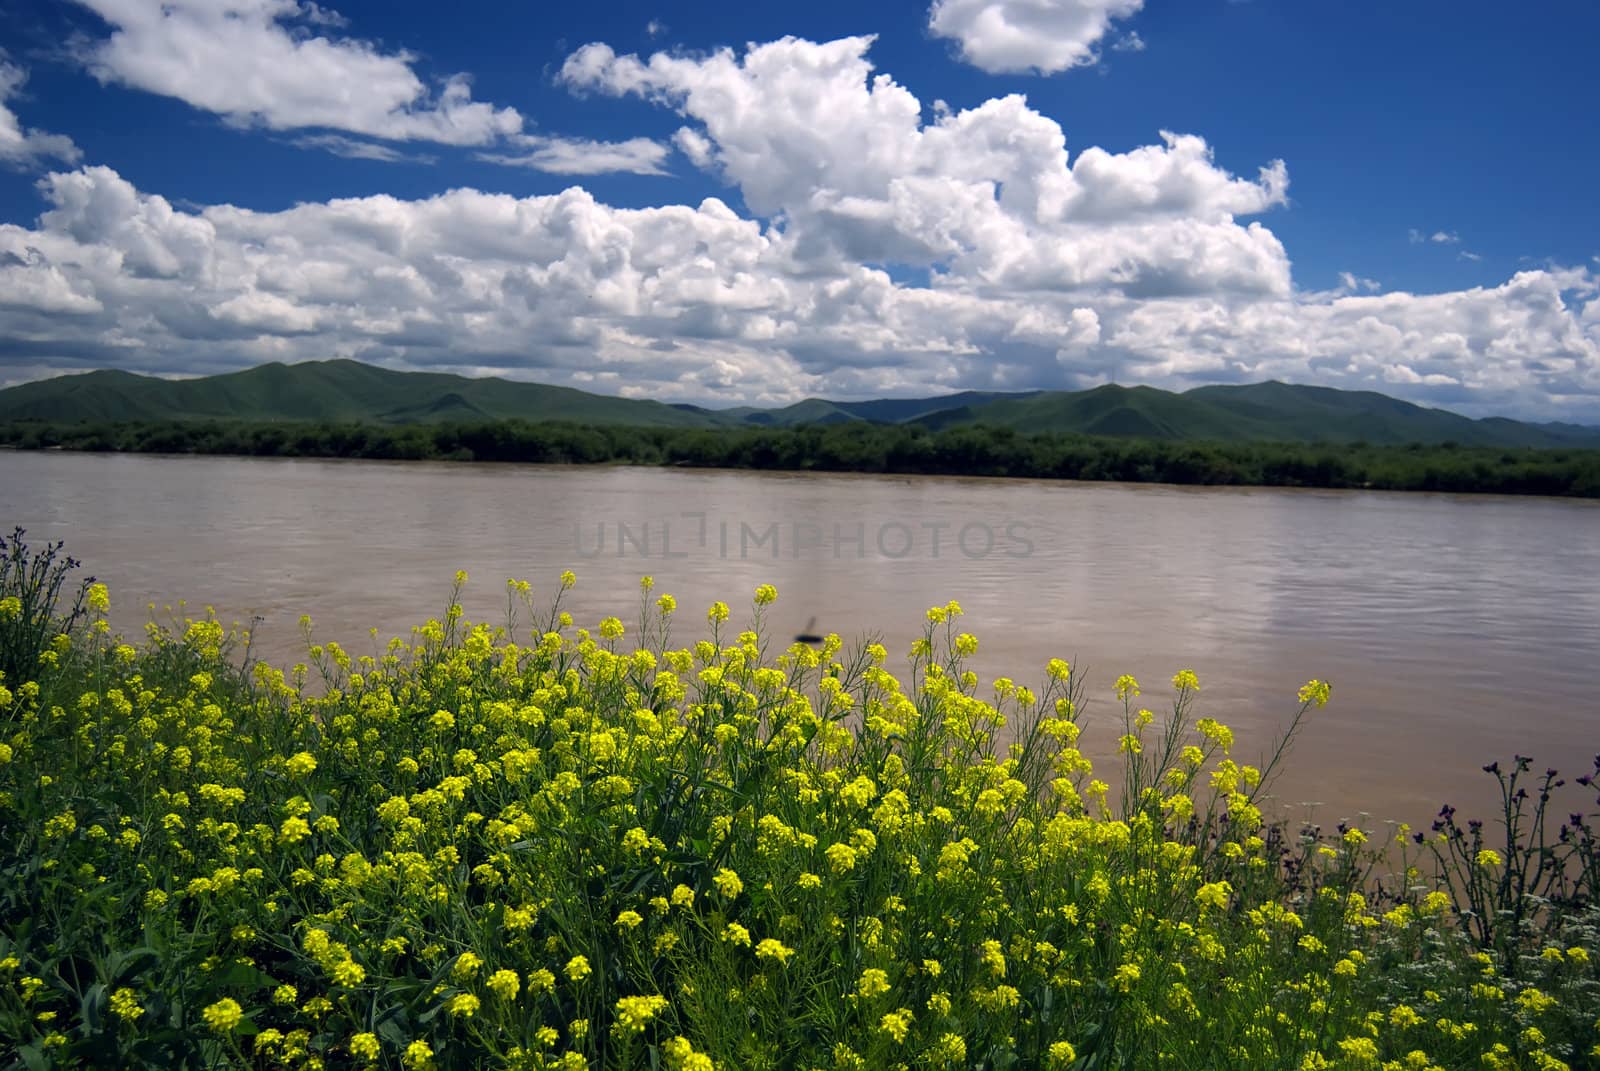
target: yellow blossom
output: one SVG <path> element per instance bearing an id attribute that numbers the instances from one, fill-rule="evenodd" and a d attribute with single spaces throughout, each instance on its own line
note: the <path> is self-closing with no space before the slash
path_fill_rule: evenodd
<path id="1" fill-rule="evenodd" d="M 657 995 L 623 997 L 616 1002 L 613 1032 L 620 1037 L 629 1037 L 642 1033 L 648 1023 L 668 1007 L 669 1003 L 664 997 Z"/>
<path id="2" fill-rule="evenodd" d="M 363 1032 L 355 1035 L 349 1040 L 348 1047 L 351 1054 L 355 1058 L 371 1061 L 376 1061 L 381 1053 L 381 1046 L 375 1034 L 368 1032 Z"/>
<path id="3" fill-rule="evenodd" d="M 202 1009 L 202 1017 L 208 1027 L 217 1033 L 224 1034 L 232 1033 L 242 1019 L 242 1009 L 238 1002 L 232 998 L 224 998 Z"/>
<path id="4" fill-rule="evenodd" d="M 897 1043 L 903 1043 L 908 1035 L 913 1019 L 913 1014 L 910 1009 L 903 1008 L 884 1014 L 881 1018 L 879 1024 L 881 1030 L 888 1035 Z"/>
<path id="5" fill-rule="evenodd" d="M 862 972 L 857 985 L 857 994 L 863 998 L 870 999 L 888 992 L 889 986 L 887 973 L 883 970 L 878 968 L 867 968 Z"/>
<path id="6" fill-rule="evenodd" d="M 731 900 L 737 898 L 743 890 L 743 884 L 737 872 L 729 868 L 721 868 L 713 879 L 713 883 L 721 894 L 726 898 Z"/>
<path id="7" fill-rule="evenodd" d="M 788 947 L 778 940 L 771 938 L 762 939 L 756 946 L 755 954 L 758 959 L 773 960 L 784 966 L 794 954 L 794 950 Z"/>
<path id="8" fill-rule="evenodd" d="M 1301 704 L 1313 704 L 1319 707 L 1326 705 L 1331 693 L 1331 686 L 1326 682 L 1314 679 L 1306 683 L 1299 691 L 1298 697 Z"/>

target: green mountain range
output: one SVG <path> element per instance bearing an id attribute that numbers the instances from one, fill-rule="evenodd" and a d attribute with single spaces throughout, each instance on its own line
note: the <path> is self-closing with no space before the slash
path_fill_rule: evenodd
<path id="1" fill-rule="evenodd" d="M 1052 432 L 1173 440 L 1407 443 L 1457 442 L 1463 445 L 1600 448 L 1600 427 L 1556 423 L 1532 424 L 1501 418 L 1475 419 L 1374 393 L 1270 382 L 1248 385 L 1199 387 L 1178 394 L 1149 387 L 1103 386 L 1084 391 L 966 392 L 940 397 L 843 402 L 812 398 L 781 409 L 717 409 L 599 395 L 565 387 L 436 373 L 398 372 L 346 360 L 290 364 L 272 363 L 239 372 L 185 380 L 170 380 L 110 370 L 62 376 L 0 390 L 0 423 L 73 424 L 182 421 L 321 422 L 400 424 L 518 420 L 647 427 L 784 427 L 840 423 L 919 424 L 935 430 L 962 425 L 1000 426 L 1024 433 Z"/>

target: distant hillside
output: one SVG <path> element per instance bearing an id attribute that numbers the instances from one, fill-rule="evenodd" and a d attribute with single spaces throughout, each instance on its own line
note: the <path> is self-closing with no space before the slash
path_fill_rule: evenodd
<path id="1" fill-rule="evenodd" d="M 777 410 L 746 407 L 725 410 L 599 395 L 565 387 L 436 373 L 396 372 L 346 360 L 287 365 L 274 363 L 240 372 L 187 380 L 167 380 L 112 370 L 70 375 L 0 390 L 0 423 L 90 424 L 116 422 L 180 422 L 196 420 L 405 424 L 476 423 L 513 419 L 618 426 L 701 428 L 826 426 L 840 424 L 916 424 L 935 430 L 965 425 L 1005 427 L 1024 433 L 1047 432 L 1166 440 L 1257 441 L 1395 444 L 1448 442 L 1493 447 L 1600 447 L 1600 428 L 1565 424 L 1529 424 L 1502 418 L 1477 420 L 1374 393 L 1270 382 L 1250 385 L 1200 387 L 1179 394 L 1149 387 L 1108 385 L 1083 391 L 965 392 L 937 397 L 838 402 L 814 397 Z"/>
<path id="2" fill-rule="evenodd" d="M 693 406 L 680 407 L 701 413 L 718 423 L 773 427 L 791 427 L 859 422 L 888 424 L 910 422 L 950 411 L 985 405 L 993 401 L 1031 397 L 1038 392 L 1008 393 L 967 391 L 945 396 L 908 399 L 881 399 L 853 402 L 838 402 L 815 398 L 810 398 L 780 409 L 764 409 L 745 407 L 723 410 L 711 410 Z"/>
<path id="3" fill-rule="evenodd" d="M 1200 387 L 1178 394 L 1147 387 L 1104 386 L 1081 392 L 1045 392 L 934 413 L 918 421 L 934 429 L 969 423 L 1008 427 L 1024 433 L 1057 432 L 1169 440 L 1256 441 L 1399 444 L 1417 442 L 1506 447 L 1600 447 L 1600 428 L 1565 424 L 1530 424 L 1502 418 L 1474 419 L 1441 410 L 1426 408 L 1376 393 L 1270 382 L 1257 384 Z"/>
<path id="4" fill-rule="evenodd" d="M 1532 424 L 1501 418 L 1473 419 L 1443 410 L 1422 407 L 1371 391 L 1343 391 L 1325 387 L 1289 385 L 1276 381 L 1252 385 L 1196 388 L 1183 396 L 1215 405 L 1239 421 L 1250 420 L 1253 425 L 1270 432 L 1287 431 L 1290 424 L 1316 429 L 1316 439 L 1335 442 L 1365 441 L 1374 443 L 1445 442 L 1492 446 L 1600 446 L 1600 428 L 1556 423 Z"/>
<path id="5" fill-rule="evenodd" d="M 62 423 L 216 420 L 369 422 L 389 424 L 520 419 L 531 421 L 563 420 L 596 424 L 679 427 L 714 426 L 718 418 L 660 403 L 591 394 L 576 389 L 492 378 L 474 379 L 448 374 L 391 371 L 347 360 L 290 364 L 272 363 L 240 372 L 185 380 L 168 380 L 108 370 L 53 378 L 0 391 L 0 421 L 32 421 Z"/>

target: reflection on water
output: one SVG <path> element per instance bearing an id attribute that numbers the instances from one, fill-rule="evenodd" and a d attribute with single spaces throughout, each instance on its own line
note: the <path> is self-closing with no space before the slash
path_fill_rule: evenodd
<path id="1" fill-rule="evenodd" d="M 121 629 L 137 630 L 147 602 L 213 605 L 225 620 L 258 618 L 256 650 L 280 664 L 299 657 L 298 615 L 358 652 L 370 625 L 386 638 L 441 610 L 455 569 L 469 570 L 468 614 L 486 620 L 504 614 L 504 579 L 526 578 L 547 594 L 565 567 L 581 578 L 566 600 L 581 625 L 635 606 L 643 573 L 680 599 L 679 637 L 698 636 L 700 609 L 716 598 L 744 607 L 757 583 L 775 583 L 782 594 L 767 620 L 784 642 L 809 621 L 853 639 L 875 629 L 895 652 L 907 649 L 929 605 L 958 599 L 981 642 L 979 671 L 1037 681 L 1047 658 L 1063 655 L 1090 672 L 1089 750 L 1115 741 L 1110 681 L 1125 671 L 1145 682 L 1144 703 L 1158 710 L 1173 671 L 1191 666 L 1203 682 L 1201 709 L 1235 726 L 1242 759 L 1252 759 L 1290 715 L 1296 686 L 1313 675 L 1334 682 L 1334 702 L 1307 728 L 1279 790 L 1285 804 L 1321 801 L 1316 817 L 1333 822 L 1358 811 L 1423 822 L 1444 799 L 1485 810 L 1490 783 L 1477 767 L 1519 751 L 1577 772 L 1600 745 L 1593 728 L 1591 670 L 1600 652 L 1600 507 L 1593 503 L 1535 499 L 1255 489 L 1200 489 L 1001 480 L 587 468 L 33 454 L 0 456 L 0 523 L 25 525 L 32 540 L 59 539 L 112 587 Z"/>

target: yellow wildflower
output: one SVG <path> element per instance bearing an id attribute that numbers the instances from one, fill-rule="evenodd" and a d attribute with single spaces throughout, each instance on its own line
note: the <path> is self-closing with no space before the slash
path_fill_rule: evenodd
<path id="1" fill-rule="evenodd" d="M 867 968 L 862 973 L 858 981 L 857 992 L 860 997 L 870 999 L 888 992 L 890 987 L 887 974 L 884 970 L 876 968 Z"/>
<path id="2" fill-rule="evenodd" d="M 202 1009 L 202 1019 L 215 1033 L 226 1034 L 232 1033 L 242 1019 L 242 1009 L 238 1002 L 231 998 L 224 998 Z"/>
<path id="3" fill-rule="evenodd" d="M 910 1009 L 903 1008 L 884 1014 L 880 1020 L 880 1029 L 891 1037 L 897 1043 L 903 1043 L 908 1035 L 913 1018 L 913 1014 Z"/>
<path id="4" fill-rule="evenodd" d="M 788 947 L 778 940 L 771 938 L 766 938 L 759 942 L 755 949 L 755 954 L 758 959 L 776 960 L 780 965 L 786 965 L 789 958 L 794 955 L 794 950 Z"/>
<path id="5" fill-rule="evenodd" d="M 348 1043 L 348 1049 L 353 1057 L 370 1061 L 376 1061 L 381 1053 L 381 1046 L 375 1034 L 368 1032 L 362 1032 L 353 1036 Z"/>

